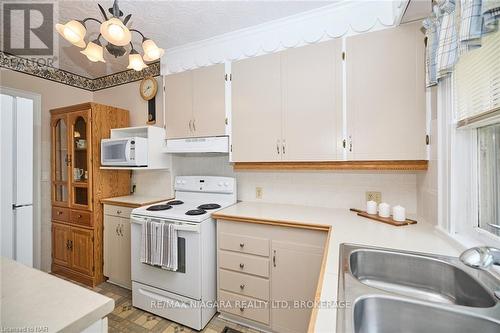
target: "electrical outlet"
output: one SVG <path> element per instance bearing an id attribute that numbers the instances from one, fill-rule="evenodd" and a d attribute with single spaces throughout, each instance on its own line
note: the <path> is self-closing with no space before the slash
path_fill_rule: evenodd
<path id="1" fill-rule="evenodd" d="M 367 191 L 366 194 L 366 201 L 374 201 L 378 203 L 378 204 L 382 202 L 382 196 L 381 192 L 373 191 Z"/>
<path id="2" fill-rule="evenodd" d="M 256 199 L 262 199 L 263 193 L 263 188 L 261 187 L 256 187 Z"/>

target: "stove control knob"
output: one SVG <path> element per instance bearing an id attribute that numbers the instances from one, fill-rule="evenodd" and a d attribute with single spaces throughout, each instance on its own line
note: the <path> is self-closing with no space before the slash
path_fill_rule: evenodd
<path id="1" fill-rule="evenodd" d="M 228 182 L 224 182 L 224 186 L 227 187 L 229 186 L 229 183 Z"/>
<path id="2" fill-rule="evenodd" d="M 177 180 L 176 183 L 179 184 L 182 182 L 179 180 Z"/>
<path id="3" fill-rule="evenodd" d="M 180 182 L 184 185 L 186 184 L 186 181 L 184 180 Z"/>
<path id="4" fill-rule="evenodd" d="M 220 182 L 218 184 L 219 187 L 223 186 L 223 184 L 224 183 Z"/>

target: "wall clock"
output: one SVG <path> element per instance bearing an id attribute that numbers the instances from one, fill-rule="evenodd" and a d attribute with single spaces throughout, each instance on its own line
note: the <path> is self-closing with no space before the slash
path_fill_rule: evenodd
<path id="1" fill-rule="evenodd" d="M 140 94 L 142 98 L 148 102 L 148 111 L 147 124 L 156 124 L 156 101 L 155 97 L 157 93 L 158 89 L 158 83 L 154 77 L 145 77 L 140 84 Z"/>

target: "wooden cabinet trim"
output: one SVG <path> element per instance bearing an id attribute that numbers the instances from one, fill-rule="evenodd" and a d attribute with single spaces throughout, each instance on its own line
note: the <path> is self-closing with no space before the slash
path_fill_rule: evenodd
<path id="1" fill-rule="evenodd" d="M 388 171 L 426 171 L 428 168 L 428 160 L 388 160 L 386 161 L 330 161 L 318 162 L 314 161 L 308 162 L 239 162 L 233 163 L 233 168 L 236 170 L 365 170 Z"/>

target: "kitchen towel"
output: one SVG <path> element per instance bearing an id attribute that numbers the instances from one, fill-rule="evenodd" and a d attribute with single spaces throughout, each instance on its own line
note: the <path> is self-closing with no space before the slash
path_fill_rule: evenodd
<path id="1" fill-rule="evenodd" d="M 142 224 L 141 243 L 141 262 L 148 265 L 160 267 L 167 270 L 176 271 L 178 267 L 177 231 L 174 223 L 164 223 L 147 220 Z"/>

